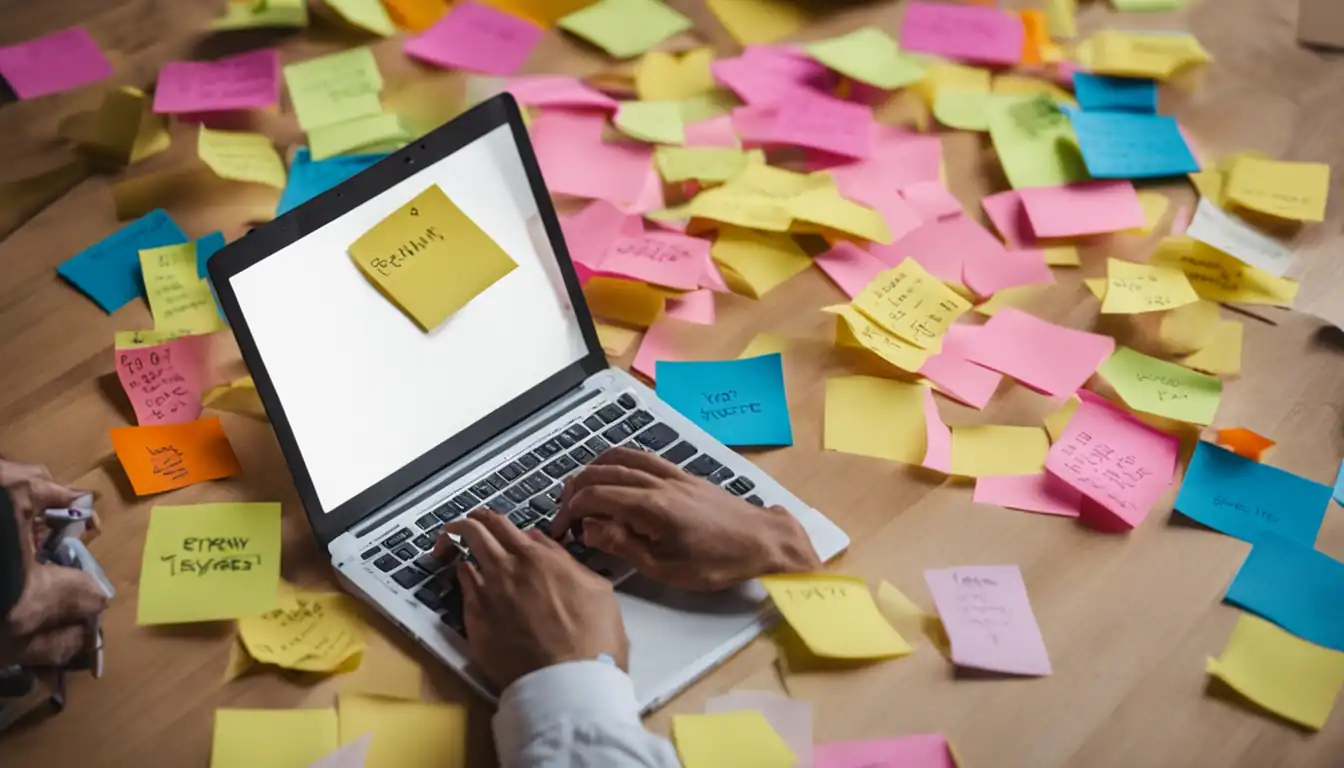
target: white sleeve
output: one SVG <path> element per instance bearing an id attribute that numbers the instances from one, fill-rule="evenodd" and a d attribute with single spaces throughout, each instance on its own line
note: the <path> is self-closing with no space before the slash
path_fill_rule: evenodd
<path id="1" fill-rule="evenodd" d="M 535 671 L 514 682 L 504 692 L 492 725 L 501 768 L 679 768 L 680 764 L 669 742 L 645 730 L 639 716 L 639 707 L 630 678 L 617 667 L 595 660 L 563 663 Z"/>

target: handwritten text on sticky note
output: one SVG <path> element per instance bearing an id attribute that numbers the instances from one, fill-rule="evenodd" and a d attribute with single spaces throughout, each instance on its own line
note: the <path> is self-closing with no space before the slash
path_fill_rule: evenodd
<path id="1" fill-rule="evenodd" d="M 854 301 L 854 307 L 888 331 L 906 340 L 925 348 L 938 348 L 937 342 L 956 319 L 970 309 L 970 303 L 949 289 L 912 259 L 907 259 L 897 267 L 883 273 L 865 288 Z"/>
<path id="2" fill-rule="evenodd" d="M 209 480 L 224 478 L 237 474 L 241 469 L 218 419 L 210 417 L 179 424 L 116 428 L 109 432 L 116 453 L 137 495 L 157 493 Z"/>
<path id="3" fill-rule="evenodd" d="M 200 336 L 186 336 L 157 345 L 115 350 L 118 377 L 134 408 L 138 424 L 142 426 L 185 422 L 197 419 L 202 411 L 201 399 L 208 338 Z"/>
<path id="4" fill-rule="evenodd" d="M 940 617 L 951 641 L 953 661 L 958 665 L 1014 674 L 1031 675 L 1049 675 L 1052 670 L 1047 651 L 1031 607 L 1019 567 L 1015 565 L 971 566 L 926 571 L 925 576 Z"/>

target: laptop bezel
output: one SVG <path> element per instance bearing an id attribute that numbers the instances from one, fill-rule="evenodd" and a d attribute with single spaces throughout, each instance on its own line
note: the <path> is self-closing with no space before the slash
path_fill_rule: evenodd
<path id="1" fill-rule="evenodd" d="M 275 433 L 313 531 L 323 548 L 350 528 L 538 410 L 581 385 L 590 376 L 609 367 L 516 100 L 505 92 L 480 104 L 340 184 L 259 227 L 214 254 L 207 265 L 210 278 Z M 305 237 L 403 181 L 506 124 L 510 128 L 587 349 L 586 356 L 564 368 L 332 510 L 324 510 L 283 407 L 255 343 L 230 280 L 239 273 Z"/>

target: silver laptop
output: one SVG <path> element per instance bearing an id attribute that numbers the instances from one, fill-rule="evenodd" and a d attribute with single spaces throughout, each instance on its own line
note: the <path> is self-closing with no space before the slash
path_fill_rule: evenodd
<path id="1" fill-rule="evenodd" d="M 543 526 L 556 515 L 562 482 L 611 446 L 625 445 L 650 451 L 756 505 L 783 505 L 799 519 L 823 560 L 848 546 L 846 534 L 743 457 L 731 451 L 659 400 L 656 393 L 605 359 L 516 103 L 506 94 L 493 99 L 223 249 L 209 261 L 210 276 L 274 428 L 315 534 L 348 588 L 383 613 L 488 698 L 497 695 L 469 661 L 460 598 L 452 573 L 429 555 L 439 526 L 477 507 L 491 508 L 522 528 Z M 361 274 L 346 252 L 351 242 L 430 185 L 437 185 L 517 262 L 517 267 L 428 334 L 422 331 Z M 758 583 L 715 595 L 691 595 L 648 583 L 619 562 L 572 541 L 566 546 L 582 564 L 615 580 L 631 647 L 631 674 L 644 710 L 655 708 L 749 642 L 771 621 Z"/>

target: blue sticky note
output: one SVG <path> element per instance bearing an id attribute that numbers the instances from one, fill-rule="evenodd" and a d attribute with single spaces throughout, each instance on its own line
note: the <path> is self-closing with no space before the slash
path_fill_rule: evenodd
<path id="1" fill-rule="evenodd" d="M 1121 111 L 1153 114 L 1157 111 L 1158 95 L 1156 82 L 1152 80 L 1096 75 L 1081 72 L 1074 75 L 1075 95 L 1084 111 Z"/>
<path id="2" fill-rule="evenodd" d="M 1224 600 L 1275 623 L 1287 631 L 1315 644 L 1344 651 L 1344 564 L 1310 547 L 1295 543 L 1273 534 L 1263 534 L 1255 543 L 1225 595 Z"/>
<path id="3" fill-rule="evenodd" d="M 791 446 L 793 442 L 780 353 L 745 359 L 707 362 L 657 362 L 656 385 L 659 398 L 724 444 L 730 446 Z"/>
<path id="4" fill-rule="evenodd" d="M 143 288 L 138 250 L 188 242 L 188 237 L 163 210 L 154 210 L 77 254 L 58 266 L 57 273 L 86 295 L 105 311 L 111 313 L 142 294 Z"/>
<path id="5" fill-rule="evenodd" d="M 1174 505 L 1177 511 L 1203 524 L 1253 544 L 1266 530 L 1307 547 L 1313 547 L 1331 496 L 1329 487 L 1276 468 L 1250 460 L 1215 445 L 1201 441 L 1197 445 Z"/>
<path id="6" fill-rule="evenodd" d="M 371 154 L 339 156 L 319 161 L 312 161 L 308 147 L 299 147 L 290 168 L 286 185 L 277 207 L 277 217 L 339 184 L 383 159 L 386 154 Z"/>
<path id="7" fill-rule="evenodd" d="M 198 276 L 204 279 L 208 279 L 208 271 L 207 267 L 209 259 L 226 244 L 222 232 L 216 231 L 205 236 L 195 241 Z"/>
<path id="8" fill-rule="evenodd" d="M 1069 114 L 1089 174 L 1096 179 L 1132 179 L 1170 177 L 1198 171 L 1200 167 L 1188 146 L 1176 120 L 1169 116 L 1114 112 L 1077 111 Z"/>

